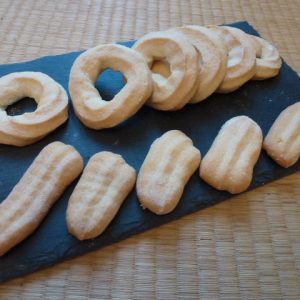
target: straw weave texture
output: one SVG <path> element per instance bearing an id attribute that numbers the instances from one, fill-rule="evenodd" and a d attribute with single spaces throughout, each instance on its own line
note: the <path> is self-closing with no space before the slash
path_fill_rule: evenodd
<path id="1" fill-rule="evenodd" d="M 296 174 L 218 205 L 188 216 L 180 220 L 150 231 L 109 247 L 22 278 L 0 285 L 0 299 L 134 299 L 300 299 L 300 174 Z M 41 0 L 0 0 L 0 63 L 10 63 L 32 59 L 42 56 L 88 48 L 101 43 L 134 39 L 148 32 L 186 24 L 210 24 L 227 23 L 240 20 L 247 20 L 266 38 L 275 44 L 289 64 L 299 72 L 300 68 L 300 0 L 232 0 L 182 1 L 178 0 L 120 1 L 59 0 L 55 1 Z"/>

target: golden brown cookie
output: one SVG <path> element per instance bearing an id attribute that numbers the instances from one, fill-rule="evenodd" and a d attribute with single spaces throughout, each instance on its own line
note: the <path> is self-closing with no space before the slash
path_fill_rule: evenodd
<path id="1" fill-rule="evenodd" d="M 186 184 L 199 165 L 201 157 L 200 151 L 193 146 L 192 140 L 179 130 L 172 130 L 167 132 L 153 142 L 138 175 L 137 182 L 137 194 L 143 208 L 147 208 L 156 214 L 160 215 L 169 213 L 176 207 L 181 197 Z"/>
<path id="2" fill-rule="evenodd" d="M 121 156 L 110 152 L 99 152 L 90 159 L 81 177 L 70 198 L 67 210 L 67 219 L 68 229 L 70 233 L 80 240 L 84 240 L 94 238 L 101 234 L 105 230 L 117 213 L 121 205 L 134 186 L 136 178 L 136 172 Z"/>
<path id="3" fill-rule="evenodd" d="M 23 146 L 31 144 L 41 139 L 54 130 L 66 121 L 68 117 L 68 97 L 63 87 L 47 75 L 39 72 L 16 72 L 4 76 L 0 78 L 0 144 L 5 144 L 19 146 Z M 10 105 L 25 97 L 29 97 L 34 99 L 37 103 L 37 108 L 34 112 L 26 113 L 21 115 L 11 116 L 7 114 L 5 109 Z"/>
<path id="4" fill-rule="evenodd" d="M 142 56 L 137 52 L 125 46 L 114 44 L 107 44 L 98 46 L 87 50 L 77 57 L 71 69 L 70 75 L 69 88 L 75 112 L 77 116 L 85 126 L 95 129 L 100 129 L 114 127 L 127 119 L 136 113 L 151 95 L 152 89 L 152 85 L 151 74 Z M 108 101 L 103 100 L 94 85 L 97 79 L 99 74 L 108 68 L 119 71 L 124 75 L 126 82 L 125 86 L 116 94 L 112 100 Z"/>
<path id="5" fill-rule="evenodd" d="M 36 158 L 20 180 L 5 200 L 0 205 L 0 256 L 4 255 L 9 250 L 33 233 L 45 217 L 52 206 L 59 198 L 68 185 L 80 174 L 83 168 L 83 161 L 80 155 L 72 146 L 66 145 L 60 142 L 53 142 L 45 147 Z"/>
<path id="6" fill-rule="evenodd" d="M 264 141 L 263 147 L 266 151 L 270 157 L 283 167 L 287 168 L 295 164 L 298 160 L 300 156 L 300 101 L 283 110 L 273 124 L 266 137 Z"/>
<path id="7" fill-rule="evenodd" d="M 219 190 L 224 190 L 234 194 L 243 192 L 248 188 L 251 182 L 253 173 L 253 169 L 258 159 L 262 145 L 262 133 L 260 127 L 251 119 L 245 116 L 239 116 L 231 119 L 224 124 L 221 129 L 208 152 L 204 157 L 200 166 L 200 177 L 210 185 Z"/>

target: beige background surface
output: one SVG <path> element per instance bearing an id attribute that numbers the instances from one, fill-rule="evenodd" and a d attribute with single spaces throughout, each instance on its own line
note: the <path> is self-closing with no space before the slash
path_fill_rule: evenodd
<path id="1" fill-rule="evenodd" d="M 188 216 L 180 220 L 87 255 L 19 279 L 0 285 L 0 299 L 111 299 L 177 299 L 300 299 L 300 173 L 253 191 L 239 196 L 232 200 Z M 28 60 L 44 55 L 55 54 L 86 48 L 103 43 L 137 38 L 147 32 L 187 24 L 215 24 L 247 19 L 265 38 L 273 42 L 279 49 L 282 55 L 296 70 L 300 71 L 300 0 L 228 1 L 224 0 L 198 1 L 160 0 L 146 1 L 92 1 L 0 0 L 0 64 Z"/>

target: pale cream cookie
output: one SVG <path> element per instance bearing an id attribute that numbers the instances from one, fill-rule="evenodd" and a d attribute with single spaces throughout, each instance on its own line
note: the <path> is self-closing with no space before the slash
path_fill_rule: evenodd
<path id="1" fill-rule="evenodd" d="M 245 116 L 239 116 L 231 119 L 224 124 L 219 132 L 207 154 L 204 157 L 200 166 L 200 177 L 210 185 L 219 190 L 224 190 L 234 194 L 243 192 L 248 188 L 252 180 L 254 166 L 258 159 L 261 151 L 262 143 L 262 132 L 259 126 L 251 119 Z"/>
<path id="2" fill-rule="evenodd" d="M 180 109 L 188 103 L 195 92 L 196 92 L 198 81 L 199 66 L 198 61 L 198 55 L 195 49 L 184 36 L 184 35 L 178 32 L 168 31 L 162 32 L 154 32 L 147 34 L 141 38 L 134 44 L 133 49 L 141 53 L 146 61 L 150 69 L 155 61 L 166 61 L 169 65 L 169 70 L 170 74 L 167 78 L 156 73 L 157 72 L 152 73 L 153 85 L 154 83 L 152 95 L 147 102 L 148 105 L 160 110 L 176 110 Z"/>
<path id="3" fill-rule="evenodd" d="M 89 49 L 78 56 L 73 65 L 70 73 L 69 88 L 75 112 L 77 116 L 85 126 L 95 129 L 100 129 L 113 127 L 126 120 L 137 112 L 151 95 L 152 91 L 152 86 L 151 73 L 146 63 L 141 54 L 130 48 L 121 45 L 113 44 L 105 44 Z M 103 100 L 94 85 L 97 79 L 99 74 L 107 68 L 110 68 L 116 71 L 120 71 L 125 78 L 126 83 L 124 87 L 116 94 L 112 100 L 108 101 Z"/>
<path id="4" fill-rule="evenodd" d="M 172 130 L 167 132 L 153 142 L 138 175 L 137 182 L 137 194 L 143 208 L 147 208 L 156 214 L 160 215 L 170 213 L 177 205 L 183 193 L 185 186 L 189 179 L 199 166 L 201 156 L 200 151 L 193 146 L 192 140 L 179 130 Z"/>
<path id="5" fill-rule="evenodd" d="M 287 168 L 295 164 L 298 160 L 300 156 L 300 101 L 284 109 L 277 118 L 273 124 L 266 137 L 265 136 L 263 147 L 266 151 L 270 157 L 283 167 Z"/>
<path id="6" fill-rule="evenodd" d="M 60 197 L 66 188 L 81 172 L 83 168 L 83 161 L 81 156 L 72 146 L 64 144 L 60 142 L 53 142 L 45 147 L 39 154 L 8 196 L 0 204 L 0 257 L 8 251 L 33 233 L 45 217 L 52 206 Z"/>
<path id="7" fill-rule="evenodd" d="M 233 27 L 225 26 L 209 26 L 209 29 L 214 31 L 220 36 L 227 47 L 228 51 L 227 70 L 224 79 L 221 84 L 217 90 L 217 92 L 222 93 L 228 93 L 234 91 L 240 87 L 254 76 L 256 71 L 256 50 L 253 42 L 249 35 L 245 33 L 241 30 Z"/>
<path id="8" fill-rule="evenodd" d="M 5 144 L 19 146 L 23 146 L 31 144 L 41 139 L 54 130 L 66 121 L 68 117 L 68 97 L 66 92 L 63 87 L 47 75 L 39 72 L 16 72 L 4 76 L 0 78 L 0 144 Z M 10 105 L 25 97 L 31 97 L 37 102 L 37 109 L 33 112 L 13 116 L 7 115 L 6 108 Z"/>
<path id="9" fill-rule="evenodd" d="M 117 213 L 121 205 L 129 193 L 133 189 L 136 179 L 136 172 L 121 156 L 110 152 L 99 152 L 90 159 L 81 177 L 70 198 L 67 210 L 67 223 L 69 232 L 80 240 L 95 238 L 103 232 L 111 222 Z"/>

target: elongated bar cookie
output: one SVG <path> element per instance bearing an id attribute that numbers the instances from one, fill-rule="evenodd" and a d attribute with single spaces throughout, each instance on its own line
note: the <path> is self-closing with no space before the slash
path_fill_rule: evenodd
<path id="1" fill-rule="evenodd" d="M 160 215 L 169 213 L 176 207 L 182 195 L 185 186 L 189 179 L 198 167 L 201 160 L 200 151 L 193 146 L 192 140 L 179 130 L 171 130 L 166 133 L 154 141 L 140 170 L 137 181 L 137 194 L 143 208 L 147 208 L 153 212 Z"/>
<path id="2" fill-rule="evenodd" d="M 70 198 L 67 213 L 67 221 L 69 232 L 80 240 L 91 239 L 101 234 L 106 229 L 117 213 L 121 205 L 135 184 L 136 178 L 136 172 L 121 156 L 110 152 L 101 152 L 94 155 L 90 160 L 83 173 L 80 180 Z"/>
<path id="3" fill-rule="evenodd" d="M 32 164 L 5 200 L 0 205 L 0 257 L 8 251 L 31 234 L 32 234 L 42 221 L 52 206 L 59 198 L 67 186 L 79 175 L 83 168 L 83 161 L 80 155 L 72 146 L 66 145 L 60 142 L 54 142 L 45 147 L 36 158 Z"/>
<path id="4" fill-rule="evenodd" d="M 249 186 L 251 182 L 253 173 L 253 169 L 258 159 L 261 150 L 263 137 L 260 127 L 252 120 L 245 116 L 239 116 L 231 119 L 224 124 L 214 141 L 211 147 L 203 159 L 200 168 L 200 177 L 214 188 L 227 191 L 233 194 L 239 193 L 245 191 Z"/>
<path id="5" fill-rule="evenodd" d="M 291 166 L 297 162 L 300 156 L 300 101 L 284 109 L 275 121 L 264 140 L 263 148 L 265 149 L 269 156 L 273 159 L 280 165 L 286 168 Z"/>

